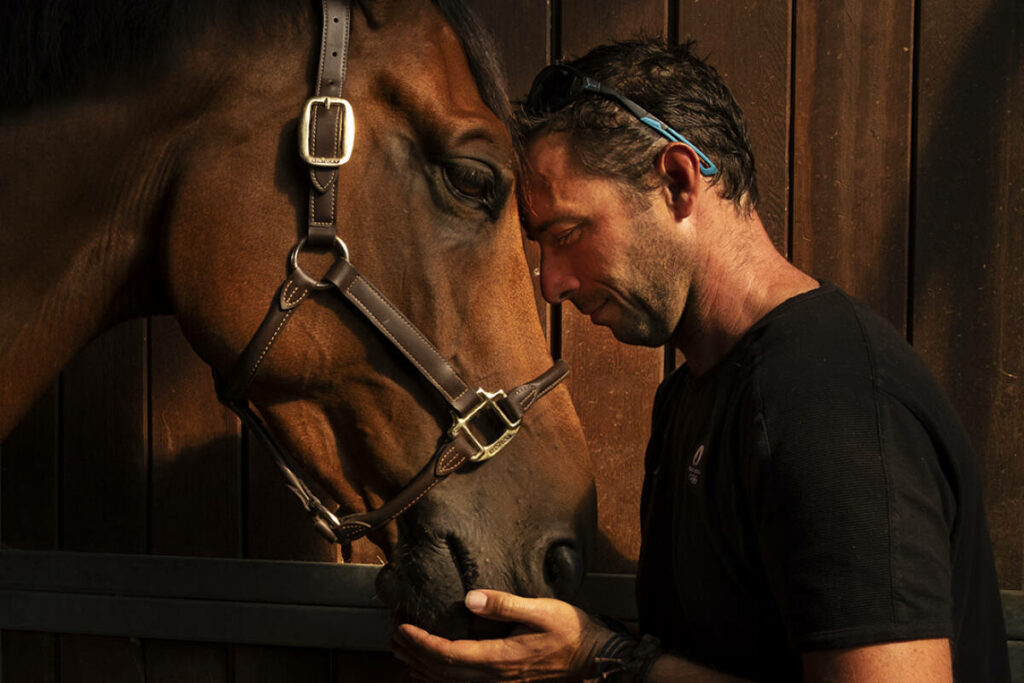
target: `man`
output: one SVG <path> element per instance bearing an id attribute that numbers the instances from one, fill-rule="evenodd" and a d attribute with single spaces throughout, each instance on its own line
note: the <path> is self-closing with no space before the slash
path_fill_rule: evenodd
<path id="1" fill-rule="evenodd" d="M 528 235 L 540 243 L 542 294 L 552 303 L 568 301 L 627 344 L 676 346 L 687 360 L 657 391 L 642 503 L 643 542 L 637 578 L 640 640 L 616 632 L 565 602 L 470 590 L 464 603 L 476 615 L 519 624 L 505 640 L 451 642 L 405 624 L 395 634 L 395 653 L 427 680 L 468 680 L 609 677 L 613 680 L 993 681 L 1009 679 L 1003 622 L 976 467 L 965 433 L 934 380 L 898 332 L 834 286 L 814 280 L 777 254 L 758 217 L 754 165 L 740 111 L 714 70 L 693 55 L 690 45 L 667 49 L 656 42 L 635 41 L 596 49 L 570 66 L 549 67 L 538 76 L 519 121 L 524 151 L 522 218 Z"/>

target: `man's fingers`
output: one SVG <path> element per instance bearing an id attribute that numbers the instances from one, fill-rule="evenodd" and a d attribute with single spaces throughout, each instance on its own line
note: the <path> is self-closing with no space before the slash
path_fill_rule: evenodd
<path id="1" fill-rule="evenodd" d="M 436 667 L 438 665 L 446 666 L 471 665 L 492 661 L 495 656 L 495 646 L 500 641 L 485 641 L 465 640 L 453 641 L 437 636 L 410 624 L 400 624 L 397 629 L 394 638 L 395 644 L 411 657 L 426 666 Z"/>

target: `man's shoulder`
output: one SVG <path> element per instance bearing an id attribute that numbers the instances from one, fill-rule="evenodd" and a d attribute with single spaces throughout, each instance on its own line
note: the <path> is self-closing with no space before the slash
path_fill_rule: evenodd
<path id="1" fill-rule="evenodd" d="M 751 330 L 748 361 L 757 368 L 762 389 L 794 384 L 813 385 L 820 382 L 843 381 L 867 377 L 877 380 L 882 370 L 887 376 L 891 367 L 904 365 L 908 360 L 917 358 L 916 354 L 896 328 L 865 305 L 833 284 L 825 282 L 820 288 L 789 300 L 772 311 Z"/>

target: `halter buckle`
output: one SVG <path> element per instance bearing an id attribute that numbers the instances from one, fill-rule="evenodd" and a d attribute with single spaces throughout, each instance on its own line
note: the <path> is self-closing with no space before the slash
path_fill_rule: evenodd
<path id="1" fill-rule="evenodd" d="M 465 416 L 455 415 L 455 422 L 449 430 L 449 437 L 454 438 L 458 437 L 460 433 L 465 435 L 477 451 L 468 460 L 475 462 L 481 462 L 490 459 L 504 448 L 516 435 L 521 425 L 521 419 L 511 420 L 497 402 L 507 397 L 502 389 L 492 393 L 478 387 L 476 393 L 480 400 Z M 487 443 L 470 428 L 470 422 L 485 408 L 490 408 L 498 417 L 503 428 L 502 433 L 492 441 Z"/>
<path id="2" fill-rule="evenodd" d="M 311 97 L 305 103 L 299 127 L 299 154 L 307 164 L 320 167 L 338 167 L 346 163 L 350 158 L 354 142 L 355 127 L 353 110 L 351 104 L 344 98 L 325 96 Z M 333 106 L 342 106 L 341 154 L 337 157 L 328 157 L 316 156 L 310 148 L 310 128 L 313 116 L 313 109 L 314 105 L 322 105 L 328 110 Z"/>

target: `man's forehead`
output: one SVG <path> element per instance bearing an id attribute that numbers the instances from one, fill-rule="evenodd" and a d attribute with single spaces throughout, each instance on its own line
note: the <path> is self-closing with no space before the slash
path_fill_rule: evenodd
<path id="1" fill-rule="evenodd" d="M 526 148 L 526 162 L 523 166 L 523 175 L 521 179 L 520 218 L 528 237 L 534 239 L 546 230 L 552 221 L 551 211 L 565 193 L 567 179 L 579 173 L 569 150 L 569 136 L 564 133 L 546 133 L 530 141 Z"/>

